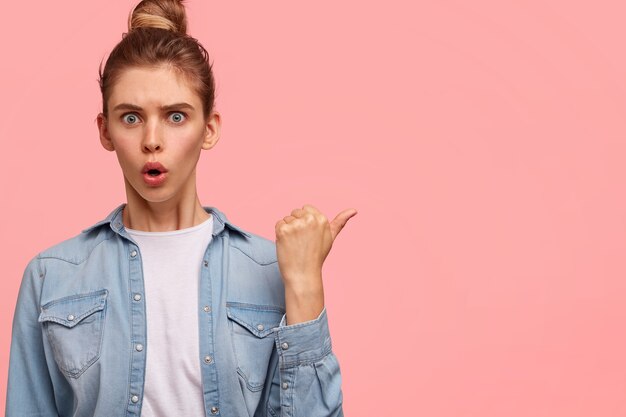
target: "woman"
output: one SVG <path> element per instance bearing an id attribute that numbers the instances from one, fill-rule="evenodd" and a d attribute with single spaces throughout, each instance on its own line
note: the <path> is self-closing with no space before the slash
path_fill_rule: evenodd
<path id="1" fill-rule="evenodd" d="M 338 233 L 357 210 L 346 209 L 330 222 L 313 205 L 303 205 L 276 223 L 276 243 L 246 231 L 228 221 L 225 214 L 214 207 L 202 207 L 196 191 L 196 165 L 201 151 L 211 149 L 219 139 L 220 115 L 213 109 L 214 82 L 206 50 L 194 39 L 186 35 L 185 7 L 177 0 L 142 0 L 130 15 L 129 31 L 112 51 L 99 77 L 104 107 L 97 120 L 102 147 L 116 153 L 124 178 L 127 202 L 114 209 L 109 216 L 70 239 L 40 253 L 27 266 L 20 289 L 14 318 L 7 400 L 7 416 L 266 416 L 343 416 L 340 370 L 332 350 L 323 298 L 321 267 Z"/>

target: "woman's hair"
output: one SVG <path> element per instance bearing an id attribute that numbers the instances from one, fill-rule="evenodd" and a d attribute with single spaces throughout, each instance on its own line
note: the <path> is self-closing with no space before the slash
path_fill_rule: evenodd
<path id="1" fill-rule="evenodd" d="M 103 113 L 106 118 L 108 112 L 107 105 L 114 85 L 124 70 L 133 67 L 152 68 L 165 65 L 177 71 L 184 76 L 203 102 L 204 117 L 208 117 L 213 109 L 215 89 L 215 84 L 207 50 L 196 39 L 187 35 L 187 21 L 183 0 L 141 0 L 128 16 L 128 33 L 123 34 L 122 39 L 110 53 L 103 70 L 101 62 L 99 73 L 99 81 L 103 102 Z"/>

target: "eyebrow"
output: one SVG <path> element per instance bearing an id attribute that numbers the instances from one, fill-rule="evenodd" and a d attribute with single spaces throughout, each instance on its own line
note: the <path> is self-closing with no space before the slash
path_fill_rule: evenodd
<path id="1" fill-rule="evenodd" d="M 161 106 L 159 107 L 163 111 L 175 110 L 182 109 L 195 110 L 194 106 L 184 102 L 177 103 Z M 144 110 L 139 106 L 128 103 L 120 103 L 113 108 L 113 111 L 120 110 L 132 110 L 139 111 Z"/>

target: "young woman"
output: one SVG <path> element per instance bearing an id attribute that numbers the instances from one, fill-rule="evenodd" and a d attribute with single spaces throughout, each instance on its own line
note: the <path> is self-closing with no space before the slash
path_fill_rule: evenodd
<path id="1" fill-rule="evenodd" d="M 99 76 L 104 107 L 96 119 L 103 148 L 116 153 L 123 174 L 128 202 L 114 209 L 109 216 L 75 236 L 38 254 L 27 266 L 20 289 L 14 318 L 7 398 L 7 416 L 72 416 L 76 417 L 157 416 L 178 417 L 207 416 L 343 416 L 340 369 L 332 350 L 323 295 L 321 267 L 339 231 L 357 211 L 347 208 L 330 221 L 311 204 L 296 209 L 276 223 L 276 243 L 231 224 L 223 212 L 200 204 L 196 189 L 196 164 L 202 150 L 210 150 L 219 141 L 220 115 L 214 109 L 214 82 L 206 50 L 193 38 L 187 35 L 184 5 L 176 0 L 144 0 L 132 10 L 128 32 L 113 50 Z"/>

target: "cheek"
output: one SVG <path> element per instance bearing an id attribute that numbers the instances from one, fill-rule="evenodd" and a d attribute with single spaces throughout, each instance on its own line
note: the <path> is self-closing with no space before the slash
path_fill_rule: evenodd
<path id="1" fill-rule="evenodd" d="M 178 153 L 183 154 L 187 158 L 192 159 L 197 157 L 197 153 L 201 151 L 203 139 L 203 136 L 199 135 L 197 131 L 196 130 L 187 132 L 179 136 L 177 141 L 171 143 L 170 147 L 176 147 Z"/>
<path id="2" fill-rule="evenodd" d="M 110 136 L 119 159 L 128 159 L 131 154 L 136 153 L 141 141 L 141 129 L 127 129 L 117 126 L 110 130 Z"/>
<path id="3" fill-rule="evenodd" d="M 123 168 L 130 164 L 131 164 L 133 158 L 133 154 L 137 154 L 130 148 L 132 142 L 124 140 L 118 140 L 120 139 L 114 141 L 114 145 L 115 149 L 114 150 L 117 158 L 120 164 Z"/>
<path id="4" fill-rule="evenodd" d="M 112 129 L 110 132 L 110 137 L 113 144 L 115 148 L 116 152 L 124 153 L 128 152 L 129 146 L 135 139 L 127 132 Z"/>

